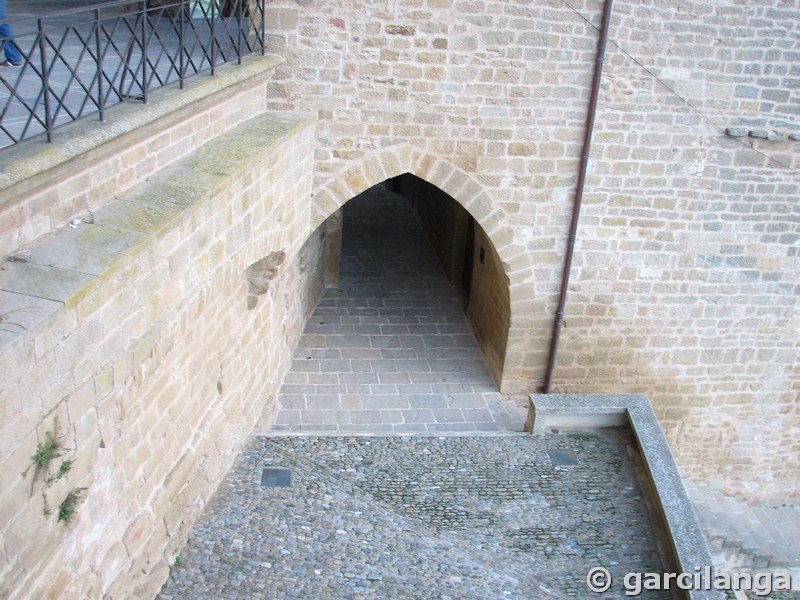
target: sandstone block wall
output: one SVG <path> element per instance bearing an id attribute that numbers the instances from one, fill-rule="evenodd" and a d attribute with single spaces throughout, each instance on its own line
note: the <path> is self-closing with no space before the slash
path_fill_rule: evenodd
<path id="1" fill-rule="evenodd" d="M 121 187 L 100 202 L 101 185 L 85 190 L 99 206 L 78 229 L 62 228 L 0 262 L 0 392 L 2 449 L 0 453 L 0 596 L 11 598 L 153 598 L 193 524 L 260 417 L 271 423 L 275 397 L 309 310 L 316 304 L 326 272 L 326 227 L 311 231 L 309 210 L 315 141 L 313 116 L 296 114 L 264 114 L 247 119 L 254 107 L 244 104 L 240 115 L 228 115 L 218 129 L 210 141 L 202 134 L 194 147 L 138 185 Z M 241 89 L 223 89 L 192 115 L 201 122 L 214 121 L 214 113 Z M 58 456 L 37 473 L 31 460 L 51 440 L 57 440 Z M 58 521 L 59 511 L 72 493 L 77 501 L 69 525 Z M 264 99 L 263 79 L 255 78 L 248 93 Z M 107 162 L 115 164 L 119 157 L 108 151 Z"/>
<path id="2" fill-rule="evenodd" d="M 798 112 L 797 6 L 778 0 L 749 3 L 615 1 L 576 255 L 555 384 L 557 392 L 637 392 L 651 398 L 685 477 L 726 482 L 726 490 L 759 502 L 798 500 L 795 460 L 775 461 L 776 454 L 798 458 L 800 423 L 798 404 L 798 211 L 800 150 Z M 319 115 L 313 221 L 320 223 L 354 195 L 387 178 L 410 172 L 439 187 L 470 211 L 491 240 L 508 278 L 511 311 L 501 387 L 507 393 L 531 393 L 541 385 L 546 363 L 582 137 L 602 2 L 598 0 L 397 0 L 336 2 L 278 0 L 270 3 L 271 49 L 285 58 L 268 90 L 270 108 L 311 110 Z"/>

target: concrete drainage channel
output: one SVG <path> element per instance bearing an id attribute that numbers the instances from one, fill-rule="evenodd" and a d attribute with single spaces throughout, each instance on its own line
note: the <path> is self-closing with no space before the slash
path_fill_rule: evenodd
<path id="1" fill-rule="evenodd" d="M 194 529 L 188 543 L 160 596 L 162 600 L 203 597 L 260 598 L 625 598 L 623 582 L 626 573 L 668 572 L 711 563 L 693 513 L 678 518 L 673 497 L 648 502 L 648 497 L 686 493 L 669 489 L 671 455 L 656 455 L 642 414 L 649 406 L 643 397 L 551 396 L 533 398 L 535 417 L 530 422 L 536 435 L 524 433 L 313 434 L 279 433 L 254 436 Z M 569 414 L 587 414 L 586 405 L 605 407 L 605 427 L 570 430 Z M 587 577 L 596 568 L 606 569 L 614 582 L 606 592 L 595 594 L 588 588 Z M 720 592 L 690 592 L 686 598 L 725 598 Z M 662 591 L 645 591 L 645 598 L 682 597 Z M 622 417 L 608 418 L 612 414 L 633 415 L 634 427 L 626 426 Z M 666 525 L 653 518 L 653 508 L 661 506 Z M 670 532 L 672 539 L 658 541 L 658 532 Z M 654 481 L 656 492 L 648 491 L 647 479 Z"/>

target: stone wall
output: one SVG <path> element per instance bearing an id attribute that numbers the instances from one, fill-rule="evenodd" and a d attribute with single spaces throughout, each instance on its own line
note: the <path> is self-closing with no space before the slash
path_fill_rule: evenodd
<path id="1" fill-rule="evenodd" d="M 575 391 L 636 389 L 648 392 L 684 474 L 703 481 L 723 480 L 726 489 L 750 500 L 798 501 L 797 470 L 775 456 L 800 456 L 800 409 L 797 332 L 798 328 L 800 213 L 800 142 L 788 137 L 799 132 L 800 73 L 795 32 L 800 11 L 779 1 L 740 6 L 688 2 L 673 6 L 630 3 L 615 5 L 614 46 L 610 47 L 597 124 L 592 164 L 559 365 L 557 389 Z M 753 133 L 743 138 L 725 134 L 742 128 Z"/>
<path id="2" fill-rule="evenodd" d="M 275 397 L 310 308 L 316 304 L 326 274 L 326 226 L 311 234 L 309 203 L 313 175 L 314 120 L 310 115 L 264 113 L 249 119 L 253 107 L 245 105 L 210 137 L 137 185 L 109 192 L 102 203 L 97 198 L 105 186 L 85 190 L 99 205 L 77 229 L 63 227 L 0 262 L 0 373 L 2 452 L 0 456 L 0 596 L 11 598 L 146 598 L 155 596 L 199 512 L 213 493 L 259 418 L 271 423 Z M 190 113 L 200 122 L 212 120 L 214 112 L 242 89 L 222 86 Z M 244 83 L 256 97 L 265 97 L 263 76 Z M 110 170 L 120 156 L 99 146 L 97 154 Z M 31 200 L 44 205 L 48 191 Z M 41 469 L 32 466 L 35 455 L 43 459 Z"/>
<path id="3" fill-rule="evenodd" d="M 775 462 L 774 456 L 800 454 L 796 331 L 799 326 L 797 261 L 800 146 L 798 130 L 797 8 L 779 0 L 734 5 L 697 0 L 674 2 L 615 1 L 574 267 L 554 389 L 560 392 L 636 392 L 650 397 L 685 477 L 724 481 L 726 490 L 759 502 L 797 500 L 796 461 Z M 387 178 L 409 172 L 439 187 L 470 211 L 491 240 L 506 273 L 511 310 L 501 389 L 511 394 L 535 392 L 543 382 L 577 170 L 602 3 L 598 0 L 511 2 L 503 0 L 349 0 L 337 2 L 278 0 L 270 3 L 271 49 L 285 58 L 268 90 L 270 108 L 311 110 L 319 115 L 313 221 L 322 222 L 352 196 Z"/>
<path id="4" fill-rule="evenodd" d="M 490 239 L 480 226 L 475 225 L 468 233 L 473 237 L 470 245 L 472 268 L 469 298 L 466 310 L 466 316 L 489 368 L 496 380 L 501 381 L 502 375 L 505 365 L 507 339 L 510 317 L 508 282 L 502 263 Z"/>
<path id="5" fill-rule="evenodd" d="M 410 189 L 403 194 L 412 201 L 413 209 L 438 257 L 448 279 L 461 293 L 466 293 L 463 275 L 465 268 L 465 255 L 467 243 L 467 232 L 469 225 L 469 214 L 465 209 L 448 195 L 432 184 L 410 175 L 400 178 L 408 183 L 402 187 Z"/>

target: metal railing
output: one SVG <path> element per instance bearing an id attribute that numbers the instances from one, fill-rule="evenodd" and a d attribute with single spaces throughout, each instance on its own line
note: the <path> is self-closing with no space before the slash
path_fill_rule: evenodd
<path id="1" fill-rule="evenodd" d="M 147 103 L 150 91 L 178 82 L 180 89 L 188 77 L 205 72 L 214 75 L 216 68 L 224 63 L 241 62 L 243 55 L 265 52 L 264 10 L 265 0 L 172 0 L 156 6 L 146 0 L 126 0 L 100 4 L 33 17 L 7 20 L 14 34 L 13 41 L 24 57 L 21 66 L 0 68 L 0 148 L 43 134 L 50 143 L 56 128 L 95 113 L 103 121 L 107 107 L 130 100 Z M 11 41 L 0 39 L 0 62 L 4 57 L 2 45 Z"/>

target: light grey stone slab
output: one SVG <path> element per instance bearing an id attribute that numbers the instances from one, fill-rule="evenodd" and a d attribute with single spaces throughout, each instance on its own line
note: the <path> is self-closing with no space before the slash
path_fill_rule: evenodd
<path id="1" fill-rule="evenodd" d="M 67 301 L 82 288 L 94 279 L 94 276 L 74 271 L 59 268 L 6 260 L 0 263 L 0 290 L 36 297 L 62 303 Z"/>
<path id="2" fill-rule="evenodd" d="M 361 400 L 362 406 L 366 409 L 407 409 L 412 408 L 406 398 L 402 396 L 392 395 L 371 395 L 362 397 Z"/>
<path id="3" fill-rule="evenodd" d="M 310 395 L 306 397 L 306 405 L 307 409 L 341 409 L 340 396 L 336 395 L 328 395 L 316 394 L 314 395 Z"/>
<path id="4" fill-rule="evenodd" d="M 434 419 L 433 412 L 429 409 L 410 409 L 402 411 L 403 417 L 406 423 L 433 423 Z"/>
<path id="5" fill-rule="evenodd" d="M 399 336 L 393 335 L 371 335 L 369 338 L 371 347 L 383 349 L 386 348 L 400 348 L 401 346 Z"/>
<path id="6" fill-rule="evenodd" d="M 305 409 L 307 408 L 305 395 L 289 394 L 280 394 L 278 398 L 278 404 L 280 407 L 279 413 L 285 410 Z"/>
<path id="7" fill-rule="evenodd" d="M 406 397 L 411 408 L 447 408 L 447 401 L 443 394 L 411 394 Z"/>
<path id="8" fill-rule="evenodd" d="M 345 384 L 349 384 L 353 383 L 358 384 L 375 384 L 379 383 L 379 379 L 378 374 L 370 372 L 354 372 L 352 373 L 343 373 L 338 376 L 338 380 Z"/>
<path id="9" fill-rule="evenodd" d="M 295 425 L 301 423 L 301 411 L 299 410 L 282 409 L 277 413 L 275 424 L 278 425 Z"/>
<path id="10" fill-rule="evenodd" d="M 338 409 L 324 409 L 322 412 L 322 417 L 323 423 L 335 423 L 339 424 L 351 422 L 350 417 L 351 411 Z"/>
<path id="11" fill-rule="evenodd" d="M 477 423 L 478 422 L 489 422 L 493 421 L 492 413 L 486 408 L 462 408 L 461 410 L 465 420 L 469 422 Z"/>
<path id="12" fill-rule="evenodd" d="M 291 370 L 294 372 L 320 372 L 320 360 L 312 360 L 306 359 L 300 358 L 302 359 L 295 359 L 292 361 Z"/>
<path id="13" fill-rule="evenodd" d="M 361 401 L 361 394 L 344 394 L 340 396 L 340 401 L 342 409 L 352 410 L 356 411 L 363 408 L 363 405 Z"/>
<path id="14" fill-rule="evenodd" d="M 26 258 L 27 262 L 44 266 L 51 266 L 96 276 L 101 275 L 116 262 L 124 260 L 124 254 L 106 252 L 99 249 L 80 244 L 71 243 L 65 238 L 69 236 L 60 234 L 52 238 L 39 242 L 29 250 Z"/>
<path id="15" fill-rule="evenodd" d="M 394 395 L 398 394 L 396 385 L 392 384 L 384 384 L 375 384 L 370 386 L 370 393 L 378 395 Z"/>
<path id="16" fill-rule="evenodd" d="M 352 410 L 351 413 L 350 420 L 352 424 L 378 424 L 383 422 L 381 418 L 381 411 L 376 409 L 370 410 Z"/>
<path id="17" fill-rule="evenodd" d="M 319 371 L 325 373 L 344 373 L 352 371 L 352 365 L 350 359 L 321 359 L 319 362 Z"/>
<path id="18" fill-rule="evenodd" d="M 62 302 L 55 301 L 17 293 L 0 290 L 0 329 L 11 334 L 20 334 L 32 330 L 38 325 L 48 320 L 63 306 Z"/>
<path id="19" fill-rule="evenodd" d="M 460 409 L 443 408 L 445 409 L 432 409 L 435 422 L 440 423 L 461 423 L 465 422 L 465 417 Z"/>
<path id="20" fill-rule="evenodd" d="M 410 376 L 406 373 L 383 372 L 379 374 L 379 379 L 382 384 L 406 384 L 410 383 Z"/>
<path id="21" fill-rule="evenodd" d="M 367 348 L 343 348 L 341 351 L 342 358 L 351 359 L 378 359 L 383 358 L 383 351 L 379 349 Z"/>
<path id="22" fill-rule="evenodd" d="M 458 393 L 456 394 L 446 394 L 447 405 L 452 408 L 467 409 L 485 409 L 487 405 L 485 397 L 481 394 Z"/>
<path id="23" fill-rule="evenodd" d="M 383 359 L 379 360 L 371 360 L 370 362 L 372 370 L 377 373 L 398 372 L 396 361 L 389 359 Z"/>
<path id="24" fill-rule="evenodd" d="M 400 410 L 380 410 L 380 414 L 382 423 L 389 424 L 400 423 L 404 423 L 403 412 Z"/>

